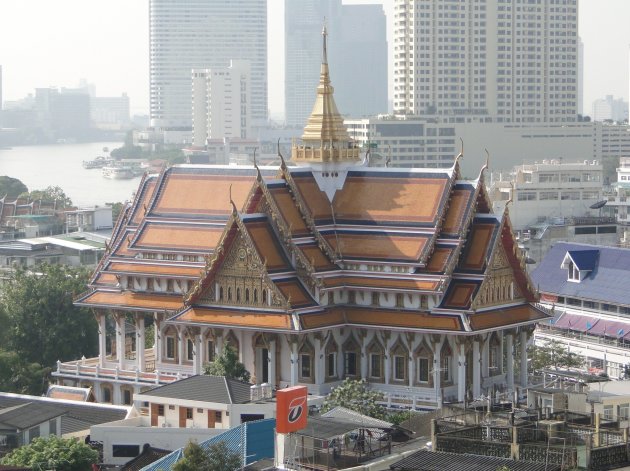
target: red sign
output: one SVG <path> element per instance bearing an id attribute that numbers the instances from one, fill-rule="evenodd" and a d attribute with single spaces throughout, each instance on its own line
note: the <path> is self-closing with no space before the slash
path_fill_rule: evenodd
<path id="1" fill-rule="evenodd" d="M 278 433 L 289 433 L 306 428 L 308 412 L 307 400 L 308 390 L 306 386 L 295 386 L 289 388 L 281 389 L 276 391 L 276 400 L 277 404 L 276 417 L 276 429 Z"/>

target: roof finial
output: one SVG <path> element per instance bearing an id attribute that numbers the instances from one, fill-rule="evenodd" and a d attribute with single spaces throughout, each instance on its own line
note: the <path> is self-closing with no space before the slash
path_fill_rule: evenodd
<path id="1" fill-rule="evenodd" d="M 229 189 L 229 197 L 230 203 L 232 207 L 233 213 L 235 216 L 238 212 L 238 211 L 234 202 L 232 198 L 232 184 L 230 184 Z"/>
<path id="2" fill-rule="evenodd" d="M 323 42 L 323 50 L 322 63 L 327 64 L 328 64 L 327 57 L 327 35 L 326 20 L 324 17 L 324 24 L 322 32 Z"/>
<path id="3" fill-rule="evenodd" d="M 255 147 L 253 153 L 253 164 L 257 172 L 257 179 L 260 183 L 262 180 L 262 176 L 256 160 L 256 155 L 257 147 Z"/>
<path id="4" fill-rule="evenodd" d="M 286 169 L 286 163 L 282 154 L 280 150 L 280 138 L 278 138 L 277 145 L 277 154 L 281 161 L 281 168 Z"/>

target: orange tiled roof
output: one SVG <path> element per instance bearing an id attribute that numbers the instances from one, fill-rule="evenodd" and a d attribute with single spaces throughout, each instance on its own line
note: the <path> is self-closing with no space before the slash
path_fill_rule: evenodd
<path id="1" fill-rule="evenodd" d="M 491 248 L 491 244 L 499 228 L 499 224 L 496 220 L 474 219 L 463 254 L 458 266 L 459 269 L 466 271 L 483 271 L 487 262 Z"/>
<path id="2" fill-rule="evenodd" d="M 395 262 L 417 262 L 424 258 L 424 254 L 430 236 L 416 234 L 404 235 L 395 233 L 377 232 L 360 232 L 336 231 L 336 233 L 324 233 L 323 235 L 333 249 L 339 250 L 342 259 L 375 260 L 385 260 Z"/>
<path id="3" fill-rule="evenodd" d="M 391 178 L 386 172 L 378 176 L 369 174 L 361 175 L 362 172 L 350 172 L 341 191 L 336 192 L 333 202 L 337 221 L 365 221 L 390 224 L 407 223 L 434 224 L 439 214 L 439 207 L 445 195 L 449 179 L 437 173 L 433 179 L 424 175 L 402 177 L 398 176 Z"/>
<path id="4" fill-rule="evenodd" d="M 310 235 L 310 233 L 300 213 L 293 200 L 293 197 L 288 190 L 287 185 L 281 186 L 270 186 L 269 191 L 287 226 L 291 228 L 291 234 L 293 238 Z"/>
<path id="5" fill-rule="evenodd" d="M 127 291 L 121 292 L 95 291 L 77 300 L 75 304 L 88 307 L 108 307 L 113 309 L 120 308 L 125 308 L 133 310 L 150 310 L 154 311 L 163 310 L 177 310 L 183 307 L 183 301 L 182 296 L 176 295 L 151 294 L 147 293 L 138 293 Z"/>
<path id="6" fill-rule="evenodd" d="M 266 217 L 259 217 L 254 219 L 245 219 L 243 222 L 262 260 L 266 262 L 266 266 L 269 272 L 278 271 L 291 271 L 292 268 L 283 251 L 277 238 Z"/>
<path id="7" fill-rule="evenodd" d="M 455 280 L 451 281 L 447 290 L 443 301 L 442 302 L 441 307 L 448 309 L 466 310 L 470 307 L 472 300 L 480 285 L 480 282 L 463 280 Z"/>
<path id="8" fill-rule="evenodd" d="M 236 175 L 225 173 L 211 174 L 176 173 L 172 171 L 165 176 L 165 180 L 161 187 L 156 201 L 151 209 L 151 213 L 159 215 L 198 216 L 222 216 L 227 218 L 232 210 L 230 202 L 230 192 L 236 207 L 240 209 L 244 204 L 254 183 L 255 175 L 253 171 L 248 172 L 252 175 Z"/>
<path id="9" fill-rule="evenodd" d="M 455 247 L 437 247 L 429 259 L 426 268 L 426 272 L 433 273 L 443 273 L 450 259 L 453 255 L 455 251 Z"/>
<path id="10" fill-rule="evenodd" d="M 286 280 L 274 280 L 274 283 L 293 308 L 298 308 L 316 305 L 316 303 L 297 278 L 293 278 Z"/>
<path id="11" fill-rule="evenodd" d="M 329 259 L 327 255 L 321 250 L 317 244 L 307 244 L 303 245 L 299 245 L 298 247 L 303 253 L 309 262 L 312 264 L 316 271 L 327 271 L 334 270 L 338 269 L 337 265 L 333 264 Z"/>
<path id="12" fill-rule="evenodd" d="M 147 177 L 142 181 L 141 186 L 138 191 L 137 202 L 133 209 L 133 213 L 130 218 L 130 223 L 137 226 L 142 220 L 145 214 L 145 207 L 147 209 L 157 183 L 157 177 Z"/>
<path id="13" fill-rule="evenodd" d="M 449 208 L 446 214 L 446 217 L 441 229 L 442 233 L 455 236 L 458 235 L 464 224 L 467 216 L 473 208 L 472 201 L 476 189 L 470 185 L 465 185 L 457 184 L 451 194 Z"/>
<path id="14" fill-rule="evenodd" d="M 300 315 L 300 321 L 305 329 L 311 329 L 335 325 L 349 324 L 354 325 L 372 325 L 401 328 L 434 330 L 459 331 L 463 330 L 460 318 L 456 316 L 437 315 L 426 313 L 400 310 L 353 307 L 346 307 L 342 308 L 332 308 L 323 313 L 305 314 Z"/>
<path id="15" fill-rule="evenodd" d="M 223 326 L 236 326 L 285 330 L 292 330 L 291 315 L 284 313 L 266 313 L 251 311 L 226 309 L 220 308 L 209 308 L 193 307 L 186 310 L 171 320 L 185 321 L 210 325 Z"/>
<path id="16" fill-rule="evenodd" d="M 506 326 L 527 322 L 532 322 L 550 317 L 547 314 L 537 309 L 531 305 L 522 305 L 515 307 L 491 310 L 469 315 L 470 324 L 473 330 L 481 330 Z"/>
<path id="17" fill-rule="evenodd" d="M 211 252 L 216 246 L 224 230 L 224 225 L 199 225 L 155 223 L 149 222 L 141 227 L 139 236 L 133 240 L 131 247 L 138 249 L 155 249 L 162 250 L 166 249 Z"/>
<path id="18" fill-rule="evenodd" d="M 325 193 L 321 191 L 315 179 L 310 172 L 300 172 L 292 171 L 291 174 L 293 180 L 302 199 L 310 212 L 313 219 L 318 220 L 324 219 L 328 220 L 332 218 L 331 205 Z"/>
<path id="19" fill-rule="evenodd" d="M 117 285 L 118 281 L 115 275 L 109 273 L 99 272 L 95 278 L 92 283 L 96 285 L 109 286 L 115 287 Z"/>

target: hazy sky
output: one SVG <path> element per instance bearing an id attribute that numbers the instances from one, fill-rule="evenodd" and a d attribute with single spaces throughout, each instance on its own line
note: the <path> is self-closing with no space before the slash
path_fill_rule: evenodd
<path id="1" fill-rule="evenodd" d="M 82 77 L 95 84 L 98 96 L 117 96 L 124 92 L 129 94 L 133 113 L 148 112 L 148 0 L 0 0 L 0 63 L 3 67 L 4 100 L 15 100 L 33 92 L 36 87 L 58 86 L 73 87 Z M 630 0 L 580 0 L 580 35 L 585 45 L 584 98 L 586 113 L 590 114 L 592 101 L 607 94 L 628 98 L 628 54 L 630 42 Z M 270 87 L 269 104 L 272 114 L 283 113 L 283 0 L 269 0 L 269 83 L 279 85 Z M 348 0 L 344 3 L 383 3 L 386 13 L 392 13 L 393 0 Z M 391 31 L 391 14 L 388 19 L 388 27 Z"/>

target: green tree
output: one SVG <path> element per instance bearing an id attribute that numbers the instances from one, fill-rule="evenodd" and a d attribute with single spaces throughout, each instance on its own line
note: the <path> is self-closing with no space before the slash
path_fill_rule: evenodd
<path id="1" fill-rule="evenodd" d="M 112 207 L 112 219 L 115 224 L 123 208 L 123 203 L 119 202 L 110 202 L 105 204 Z"/>
<path id="2" fill-rule="evenodd" d="M 64 207 L 68 207 L 72 206 L 72 201 L 59 186 L 49 186 L 42 190 L 34 190 L 29 193 L 21 195 L 25 197 L 27 196 L 33 201 L 41 200 L 47 202 L 56 202 L 60 205 Z"/>
<path id="3" fill-rule="evenodd" d="M 87 309 L 73 306 L 73 297 L 84 291 L 89 275 L 88 269 L 44 264 L 38 267 L 38 274 L 21 269 L 16 270 L 4 285 L 0 295 L 0 319 L 4 319 L 3 328 L 0 332 L 0 343 L 6 350 L 16 352 L 27 362 L 40 364 L 45 367 L 52 367 L 57 360 L 67 360 L 79 358 L 83 355 L 92 356 L 97 353 L 97 344 L 98 328 L 93 316 Z"/>
<path id="4" fill-rule="evenodd" d="M 44 368 L 38 363 L 29 363 L 14 351 L 9 352 L 0 349 L 0 391 L 22 394 L 27 394 L 39 396 L 45 392 L 48 376 L 50 372 L 50 368 Z"/>
<path id="5" fill-rule="evenodd" d="M 347 408 L 368 416 L 380 419 L 384 418 L 386 414 L 384 407 L 377 403 L 383 399 L 382 394 L 378 392 L 369 390 L 365 380 L 360 380 L 346 379 L 338 386 L 334 388 L 325 400 L 322 409 L 322 413 L 339 406 Z"/>
<path id="6" fill-rule="evenodd" d="M 237 452 L 231 451 L 223 441 L 213 444 L 206 450 L 205 450 L 195 442 L 190 441 L 184 450 L 184 457 L 174 465 L 173 471 L 233 471 L 242 467 L 241 457 Z"/>
<path id="7" fill-rule="evenodd" d="M 578 369 L 583 366 L 584 362 L 582 357 L 568 350 L 568 348 L 558 341 L 552 340 L 543 345 L 531 345 L 528 352 L 528 357 L 530 361 L 530 368 L 534 371 L 538 371 L 551 368 L 558 369 Z"/>
<path id="8" fill-rule="evenodd" d="M 227 345 L 220 356 L 216 357 L 215 360 L 205 365 L 204 372 L 206 375 L 219 376 L 224 376 L 228 378 L 236 379 L 245 382 L 249 382 L 250 378 L 250 374 L 245 367 L 243 363 L 239 362 L 237 353 L 235 349 L 229 345 Z"/>
<path id="9" fill-rule="evenodd" d="M 25 184 L 18 179 L 7 176 L 0 176 L 0 198 L 2 198 L 6 195 L 10 199 L 16 198 L 22 194 L 28 192 L 28 189 Z"/>
<path id="10" fill-rule="evenodd" d="M 75 439 L 65 439 L 55 436 L 51 436 L 46 438 L 35 438 L 31 444 L 23 446 L 13 451 L 4 457 L 1 462 L 5 465 L 30 467 L 34 469 L 54 469 L 58 471 L 85 471 L 98 462 L 98 452 L 94 450 L 87 445 Z"/>
<path id="11" fill-rule="evenodd" d="M 175 464 L 172 471 L 192 471 L 207 470 L 209 467 L 209 458 L 205 450 L 198 445 L 197 442 L 191 440 L 183 450 L 184 457 Z"/>
<path id="12" fill-rule="evenodd" d="M 241 468 L 242 465 L 241 460 L 241 456 L 236 452 L 229 450 L 225 442 L 221 441 L 210 446 L 208 450 L 209 464 L 208 471 L 234 471 Z"/>

